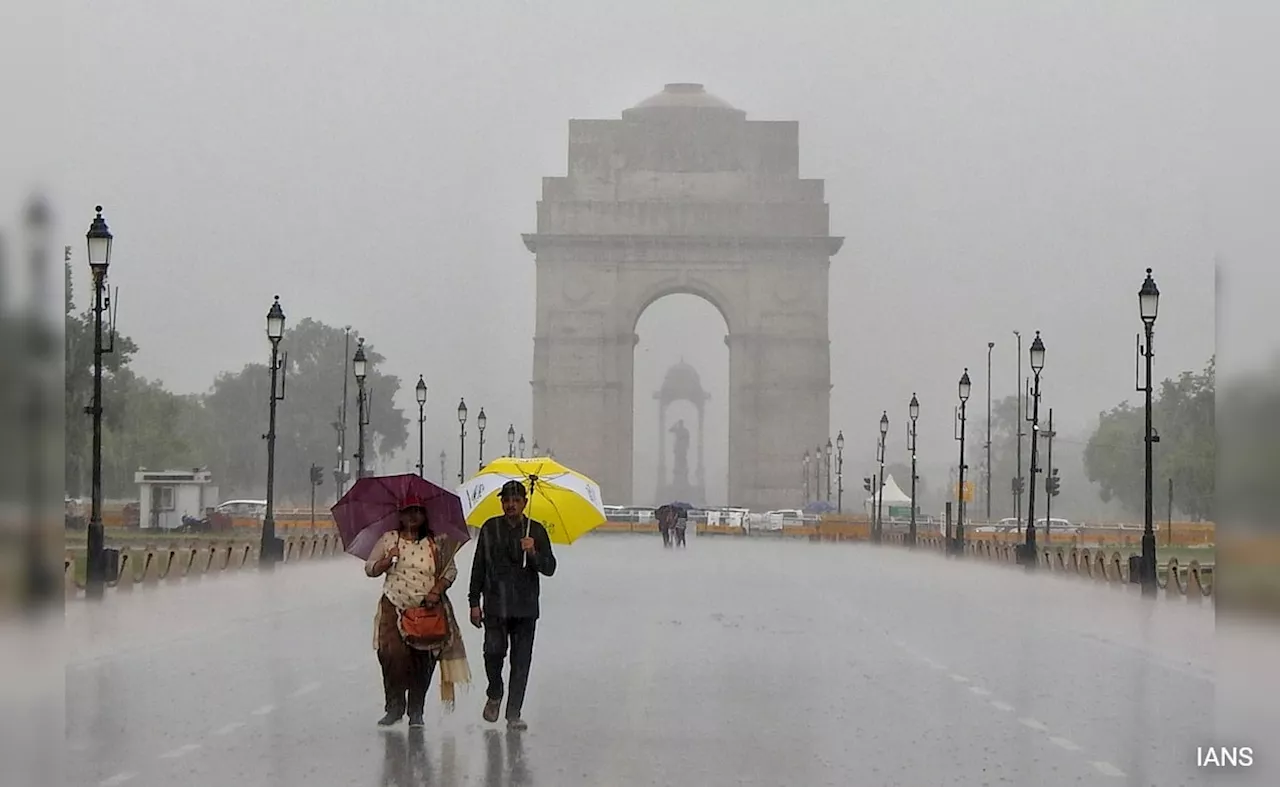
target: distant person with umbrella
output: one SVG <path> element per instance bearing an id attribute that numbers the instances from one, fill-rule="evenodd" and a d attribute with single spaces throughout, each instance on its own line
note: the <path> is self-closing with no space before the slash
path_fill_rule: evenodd
<path id="1" fill-rule="evenodd" d="M 447 708 L 453 708 L 456 685 L 471 682 L 460 627 L 446 593 L 457 577 L 455 555 L 469 537 L 458 496 L 414 475 L 361 478 L 331 510 L 348 553 L 364 559 L 368 577 L 383 577 L 383 586 L 375 615 L 373 643 L 383 675 L 386 713 L 378 725 L 392 726 L 408 715 L 410 727 L 422 727 L 425 699 L 431 679 L 439 666 L 441 699 Z"/>
<path id="2" fill-rule="evenodd" d="M 687 547 L 686 538 L 688 507 L 676 504 L 672 506 L 674 517 L 674 523 L 675 545 L 678 547 Z"/>
<path id="3" fill-rule="evenodd" d="M 509 694 L 507 698 L 506 717 L 509 729 L 522 730 L 527 727 L 522 711 L 530 671 L 536 625 L 539 614 L 540 575 L 550 577 L 556 572 L 556 561 L 546 527 L 525 515 L 528 496 L 523 482 L 514 479 L 504 482 L 499 493 L 503 514 L 487 519 L 481 527 L 473 560 L 469 597 L 471 623 L 485 632 L 483 650 L 488 686 L 483 718 L 490 723 L 498 720 L 504 694 L 503 668 L 509 648 L 511 660 Z"/>

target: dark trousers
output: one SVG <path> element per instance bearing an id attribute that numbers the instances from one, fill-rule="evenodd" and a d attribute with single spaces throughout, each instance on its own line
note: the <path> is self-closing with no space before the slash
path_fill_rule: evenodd
<path id="1" fill-rule="evenodd" d="M 537 618 L 501 618 L 485 617 L 485 634 L 483 650 L 486 673 L 488 680 L 487 698 L 500 701 L 504 695 L 503 668 L 509 647 L 511 663 L 506 715 L 508 719 L 520 717 L 525 696 L 530 671 Z"/>
<path id="2" fill-rule="evenodd" d="M 429 652 L 412 649 L 405 643 L 398 629 L 398 612 L 384 596 L 380 615 L 378 659 L 382 669 L 385 698 L 385 709 L 387 713 L 418 715 L 424 711 L 425 699 L 436 664 L 436 656 Z"/>

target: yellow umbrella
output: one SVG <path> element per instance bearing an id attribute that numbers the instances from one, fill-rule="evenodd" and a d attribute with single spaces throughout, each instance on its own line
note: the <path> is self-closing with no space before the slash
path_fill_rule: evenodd
<path id="1" fill-rule="evenodd" d="M 490 518 L 503 515 L 499 493 L 504 484 L 512 480 L 521 481 L 528 493 L 527 517 L 544 525 L 552 543 L 570 544 L 583 534 L 604 523 L 606 519 L 599 486 L 589 478 L 547 457 L 522 458 L 504 457 L 493 460 L 458 489 L 467 524 L 477 528 Z"/>

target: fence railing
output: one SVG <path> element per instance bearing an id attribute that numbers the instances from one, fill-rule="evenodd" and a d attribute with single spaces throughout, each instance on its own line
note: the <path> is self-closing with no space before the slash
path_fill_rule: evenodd
<path id="1" fill-rule="evenodd" d="M 223 540 L 203 542 L 195 540 L 163 546 L 119 546 L 117 571 L 109 573 L 117 576 L 106 585 L 120 592 L 129 592 L 137 585 L 148 586 L 194 580 L 208 576 L 257 569 L 260 555 L 260 543 L 257 539 L 241 540 Z M 335 531 L 283 536 L 285 565 L 328 558 L 344 553 L 341 542 Z M 64 588 L 68 600 L 83 596 L 86 553 L 68 550 L 64 558 Z"/>

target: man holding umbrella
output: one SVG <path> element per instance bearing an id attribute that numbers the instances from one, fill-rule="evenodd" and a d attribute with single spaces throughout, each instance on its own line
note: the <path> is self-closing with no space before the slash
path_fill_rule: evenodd
<path id="1" fill-rule="evenodd" d="M 509 728 L 521 731 L 527 727 L 521 715 L 530 670 L 536 622 L 539 615 L 539 575 L 552 576 L 557 568 L 548 532 L 541 523 L 529 519 L 524 513 L 528 500 L 524 484 L 517 480 L 510 480 L 503 484 L 500 493 L 503 514 L 484 521 L 477 538 L 469 592 L 470 620 L 474 626 L 484 628 L 484 662 L 489 683 L 483 717 L 488 722 L 498 721 L 504 691 L 502 670 L 509 648 L 511 656 L 510 683 L 506 714 Z"/>

